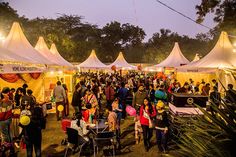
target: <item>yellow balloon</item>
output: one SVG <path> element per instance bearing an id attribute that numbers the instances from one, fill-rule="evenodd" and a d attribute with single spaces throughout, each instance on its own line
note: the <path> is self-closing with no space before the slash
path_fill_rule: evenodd
<path id="1" fill-rule="evenodd" d="M 29 116 L 24 116 L 20 117 L 20 123 L 25 126 L 29 125 L 30 121 L 30 120 Z"/>
<path id="2" fill-rule="evenodd" d="M 164 108 L 165 105 L 164 104 L 160 99 L 156 105 L 157 110 L 160 109 Z"/>
<path id="3" fill-rule="evenodd" d="M 64 106 L 63 105 L 59 105 L 57 108 L 57 110 L 61 112 L 62 111 L 64 110 Z"/>

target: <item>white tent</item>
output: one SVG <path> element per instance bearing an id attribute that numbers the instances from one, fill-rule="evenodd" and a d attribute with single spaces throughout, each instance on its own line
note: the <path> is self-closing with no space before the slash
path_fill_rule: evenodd
<path id="1" fill-rule="evenodd" d="M 52 62 L 53 65 L 60 65 L 59 61 L 57 59 L 48 48 L 43 37 L 41 36 L 40 36 L 36 44 L 35 48 L 39 53 Z"/>
<path id="2" fill-rule="evenodd" d="M 15 54 L 12 52 L 0 46 L 0 62 L 1 64 L 8 63 L 21 63 L 25 61 L 23 60 L 27 60 L 27 59 L 16 54 Z"/>
<path id="3" fill-rule="evenodd" d="M 10 32 L 7 37 L 4 41 L 2 45 L 3 45 L 3 47 L 11 51 L 15 54 L 24 58 L 26 58 L 21 60 L 24 62 L 29 62 L 37 64 L 52 64 L 51 61 L 50 61 L 43 56 L 36 50 L 33 48 L 25 36 L 19 24 L 20 23 L 14 22 L 10 31 Z"/>
<path id="4" fill-rule="evenodd" d="M 97 57 L 95 51 L 96 50 L 92 50 L 91 54 L 90 55 L 85 61 L 78 65 L 79 68 L 92 69 L 106 69 L 107 67 L 107 65 L 103 64 Z"/>
<path id="5" fill-rule="evenodd" d="M 73 65 L 64 59 L 60 54 L 57 49 L 55 44 L 52 44 L 50 50 L 55 57 L 56 57 L 60 64 L 60 65 L 64 66 L 68 66 L 72 67 Z"/>
<path id="6" fill-rule="evenodd" d="M 188 59 L 185 58 L 180 49 L 179 46 L 178 42 L 175 42 L 175 44 L 171 52 L 167 58 L 163 61 L 160 63 L 156 65 L 144 68 L 144 70 L 153 71 L 160 71 L 165 67 L 174 68 L 179 66 L 184 65 L 189 63 Z"/>
<path id="7" fill-rule="evenodd" d="M 230 41 L 226 32 L 221 32 L 221 34 L 216 44 L 212 50 L 203 58 L 198 61 L 189 64 L 185 66 L 179 67 L 178 66 L 178 71 L 197 71 L 204 71 L 220 69 L 236 69 L 236 53 L 233 52 L 233 47 Z"/>
<path id="8" fill-rule="evenodd" d="M 192 63 L 197 61 L 200 60 L 200 57 L 198 53 L 197 52 L 194 58 L 191 62 Z"/>
<path id="9" fill-rule="evenodd" d="M 197 61 L 184 66 L 180 67 L 177 68 L 177 79 L 181 78 L 188 79 L 188 77 L 192 77 L 191 78 L 195 77 L 195 81 L 199 81 L 199 80 L 204 78 L 206 82 L 210 82 L 212 80 L 209 78 L 213 77 L 221 82 L 225 87 L 230 83 L 236 85 L 236 83 L 233 75 L 235 75 L 229 71 L 235 71 L 236 67 L 236 53 L 233 52 L 233 47 L 230 41 L 226 32 L 221 32 L 220 36 L 216 44 L 212 50 L 203 58 Z M 219 91 L 223 90 L 220 86 Z"/>
<path id="10" fill-rule="evenodd" d="M 119 52 L 119 54 L 117 58 L 113 63 L 108 66 L 109 67 L 111 68 L 113 65 L 116 66 L 117 69 L 128 70 L 136 70 L 137 68 L 137 67 L 130 64 L 126 61 L 124 57 L 122 52 Z"/>

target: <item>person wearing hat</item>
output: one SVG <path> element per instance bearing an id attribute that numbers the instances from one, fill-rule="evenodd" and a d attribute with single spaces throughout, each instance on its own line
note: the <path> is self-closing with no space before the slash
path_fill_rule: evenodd
<path id="1" fill-rule="evenodd" d="M 164 153 L 167 149 L 167 145 L 168 131 L 169 124 L 167 112 L 164 110 L 165 106 L 163 102 L 159 100 L 156 106 L 157 113 L 156 116 L 156 127 L 155 125 L 156 133 L 156 137 L 158 148 L 160 152 L 164 151 Z"/>

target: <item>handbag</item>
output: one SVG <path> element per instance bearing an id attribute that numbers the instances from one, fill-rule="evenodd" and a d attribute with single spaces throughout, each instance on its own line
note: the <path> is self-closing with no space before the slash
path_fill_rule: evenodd
<path id="1" fill-rule="evenodd" d="M 154 128 L 154 121 L 149 118 L 149 128 Z"/>
<path id="2" fill-rule="evenodd" d="M 151 119 L 147 112 L 144 110 L 143 111 L 143 116 L 149 120 L 149 128 L 154 128 L 154 123 Z"/>

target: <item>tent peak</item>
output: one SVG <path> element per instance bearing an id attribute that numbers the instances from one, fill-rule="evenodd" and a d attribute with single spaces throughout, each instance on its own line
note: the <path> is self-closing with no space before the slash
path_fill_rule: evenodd
<path id="1" fill-rule="evenodd" d="M 46 43 L 43 37 L 41 36 L 40 36 L 36 44 L 35 49 L 39 51 L 43 50 L 48 51 L 49 51 L 49 48 L 48 48 Z"/>

